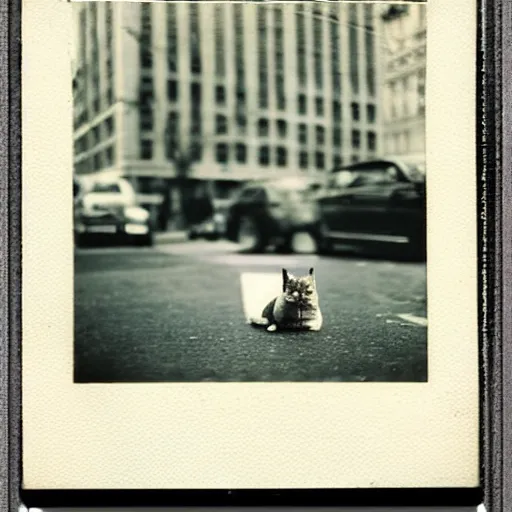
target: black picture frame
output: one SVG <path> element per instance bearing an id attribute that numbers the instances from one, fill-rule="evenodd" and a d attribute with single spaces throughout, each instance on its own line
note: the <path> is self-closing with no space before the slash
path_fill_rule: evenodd
<path id="1" fill-rule="evenodd" d="M 222 506 L 244 505 L 263 506 L 382 505 L 471 506 L 483 501 L 488 511 L 508 510 L 512 505 L 512 381 L 509 370 L 512 366 L 512 309 L 509 305 L 512 298 L 512 210 L 509 205 L 512 200 L 512 82 L 512 4 L 506 0 L 481 0 L 479 5 L 478 94 L 478 173 L 480 301 L 481 426 L 481 488 L 463 491 L 455 489 L 406 489 L 337 491 L 331 490 L 267 491 L 141 491 L 125 493 L 116 491 L 91 492 L 81 491 L 32 491 L 21 494 L 21 349 L 21 110 L 21 0 L 0 3 L 1 32 L 0 39 L 0 101 L 2 117 L 0 142 L 1 146 L 0 226 L 1 276 L 0 297 L 0 385 L 0 434 L 0 510 L 16 510 L 20 504 L 42 507 L 64 505 L 98 506 L 155 505 Z"/>

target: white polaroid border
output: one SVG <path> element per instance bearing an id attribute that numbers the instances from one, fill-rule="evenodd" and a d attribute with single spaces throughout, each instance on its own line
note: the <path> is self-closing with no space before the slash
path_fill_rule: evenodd
<path id="1" fill-rule="evenodd" d="M 479 435 L 475 125 L 476 119 L 476 2 L 465 0 L 429 0 L 427 56 L 428 274 L 428 383 L 309 383 L 73 384 L 73 296 L 72 187 L 71 4 L 63 0 L 24 0 L 23 5 L 22 119 L 23 135 L 23 295 L 22 299 L 23 417 L 23 487 L 29 489 L 146 489 L 424 487 L 477 487 L 479 482 Z"/>

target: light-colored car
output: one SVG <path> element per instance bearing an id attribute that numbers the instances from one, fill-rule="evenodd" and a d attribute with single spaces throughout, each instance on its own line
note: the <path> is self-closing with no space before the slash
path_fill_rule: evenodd
<path id="1" fill-rule="evenodd" d="M 101 180 L 79 184 L 74 201 L 74 227 L 75 241 L 78 246 L 83 245 L 92 238 L 105 237 L 148 246 L 153 244 L 153 232 L 149 212 L 137 204 L 135 191 L 129 182 L 122 178 L 112 180 Z"/>

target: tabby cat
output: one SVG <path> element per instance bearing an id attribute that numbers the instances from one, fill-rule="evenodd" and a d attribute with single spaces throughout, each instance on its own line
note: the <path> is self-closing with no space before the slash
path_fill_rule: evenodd
<path id="1" fill-rule="evenodd" d="M 296 277 L 290 273 L 286 269 L 282 269 L 282 293 L 267 304 L 262 313 L 261 318 L 251 318 L 249 322 L 253 325 L 267 327 L 267 331 L 286 330 L 303 330 L 318 331 L 322 328 L 323 318 L 320 309 L 313 267 L 307 276 Z"/>

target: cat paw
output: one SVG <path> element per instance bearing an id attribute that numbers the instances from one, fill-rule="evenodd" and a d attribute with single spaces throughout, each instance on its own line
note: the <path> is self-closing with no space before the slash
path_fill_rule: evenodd
<path id="1" fill-rule="evenodd" d="M 268 327 L 267 326 L 267 331 L 270 332 L 275 332 L 277 329 L 277 325 L 273 324 Z"/>

